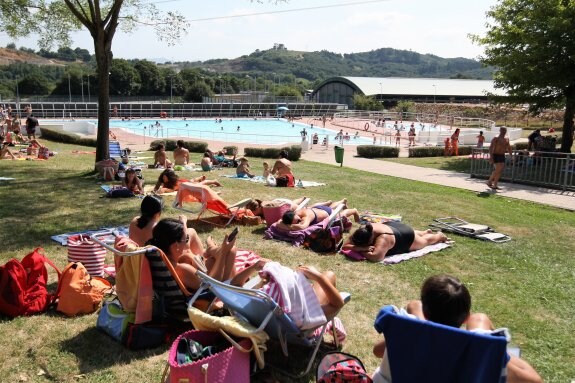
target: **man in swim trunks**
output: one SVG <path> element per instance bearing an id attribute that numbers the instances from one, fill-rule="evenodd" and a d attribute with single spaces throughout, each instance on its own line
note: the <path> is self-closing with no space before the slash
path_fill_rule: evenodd
<path id="1" fill-rule="evenodd" d="M 512 149 L 508 139 L 505 136 L 508 129 L 504 127 L 500 127 L 500 134 L 492 139 L 489 150 L 490 156 L 490 163 L 494 165 L 494 169 L 487 183 L 488 186 L 493 189 L 499 189 L 498 182 L 504 170 L 505 164 L 505 154 L 508 153 L 512 156 Z"/>
<path id="2" fill-rule="evenodd" d="M 341 210 L 341 215 L 347 217 L 353 216 L 356 223 L 359 222 L 360 218 L 357 209 L 349 208 L 346 207 L 347 200 L 345 199 L 334 203 L 329 201 L 325 204 L 317 204 L 308 208 L 304 208 L 294 212 L 295 211 L 290 210 L 284 213 L 281 220 L 277 221 L 277 227 L 283 231 L 296 231 L 303 230 L 328 218 L 336 207 L 343 203 L 345 208 Z"/>
<path id="3" fill-rule="evenodd" d="M 352 250 L 360 253 L 371 262 L 380 262 L 387 256 L 405 253 L 416 250 L 441 242 L 445 242 L 449 239 L 441 232 L 434 232 L 430 230 L 422 231 L 414 230 L 409 226 L 399 222 L 391 222 L 382 223 L 370 223 L 357 229 L 346 241 L 343 246 L 343 250 Z"/>
<path id="4" fill-rule="evenodd" d="M 177 143 L 177 147 L 174 151 L 173 153 L 174 159 L 175 164 L 185 166 L 189 164 L 189 151 L 188 149 L 184 147 L 184 141 L 182 140 L 178 140 Z"/>

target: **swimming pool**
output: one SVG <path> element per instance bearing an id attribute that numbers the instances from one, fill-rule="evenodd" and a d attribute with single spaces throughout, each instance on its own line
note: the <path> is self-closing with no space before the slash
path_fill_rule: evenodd
<path id="1" fill-rule="evenodd" d="M 122 129 L 130 133 L 155 138 L 185 137 L 199 139 L 227 142 L 261 144 L 271 144 L 276 145 L 301 143 L 302 139 L 301 132 L 305 129 L 309 140 L 317 132 L 319 144 L 323 142 L 324 137 L 328 136 L 329 143 L 335 143 L 338 132 L 332 130 L 320 128 L 299 122 L 289 122 L 284 119 L 224 119 L 220 120 L 212 119 L 208 120 L 204 119 L 172 119 L 150 120 L 135 119 L 133 120 L 110 120 L 110 127 Z M 372 139 L 361 137 L 346 140 L 346 144 L 355 145 L 368 145 L 373 143 Z M 97 124 L 93 119 L 92 123 Z"/>

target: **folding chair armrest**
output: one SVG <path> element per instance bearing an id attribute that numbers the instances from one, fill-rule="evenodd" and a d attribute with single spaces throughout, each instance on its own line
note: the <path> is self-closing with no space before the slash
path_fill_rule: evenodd
<path id="1" fill-rule="evenodd" d="M 348 292 L 340 292 L 340 295 L 344 302 L 344 304 L 347 304 L 351 299 L 351 294 Z"/>
<path id="2" fill-rule="evenodd" d="M 296 207 L 295 211 L 299 210 L 303 208 L 310 202 L 310 198 L 306 198 Z"/>
<path id="3" fill-rule="evenodd" d="M 131 252 L 122 252 L 118 250 L 114 247 L 99 239 L 98 236 L 112 234 L 116 237 L 120 236 L 116 232 L 113 231 L 105 233 L 100 233 L 90 236 L 91 239 L 113 253 L 123 256 L 130 256 L 142 254 L 156 248 L 152 246 L 147 246 Z"/>
<path id="4" fill-rule="evenodd" d="M 252 198 L 246 198 L 228 207 L 231 209 L 232 208 L 240 208 L 245 207 L 248 203 L 252 201 Z"/>

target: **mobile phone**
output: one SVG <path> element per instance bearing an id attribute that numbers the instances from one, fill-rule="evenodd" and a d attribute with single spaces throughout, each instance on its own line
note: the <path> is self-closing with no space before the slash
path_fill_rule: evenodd
<path id="1" fill-rule="evenodd" d="M 238 227 L 235 227 L 233 231 L 228 235 L 228 242 L 232 242 L 236 237 L 239 231 Z"/>

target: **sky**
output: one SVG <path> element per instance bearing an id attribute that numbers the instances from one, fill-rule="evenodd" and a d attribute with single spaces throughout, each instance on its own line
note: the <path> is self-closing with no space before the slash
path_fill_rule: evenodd
<path id="1" fill-rule="evenodd" d="M 140 28 L 129 34 L 117 31 L 112 48 L 115 58 L 164 59 L 171 61 L 202 61 L 219 58 L 234 58 L 252 53 L 257 49 L 264 50 L 272 48 L 276 42 L 283 44 L 290 50 L 303 51 L 326 50 L 337 53 L 358 53 L 383 48 L 405 49 L 424 54 L 428 53 L 447 58 L 459 57 L 476 58 L 482 54 L 482 49 L 471 42 L 467 35 L 485 33 L 486 13 L 497 0 L 476 0 L 472 1 L 456 0 L 339 0 L 291 0 L 277 4 L 273 1 L 227 0 L 200 1 L 196 0 L 151 0 L 159 9 L 166 11 L 178 10 L 190 22 L 187 34 L 173 46 L 160 42 L 151 28 Z M 93 43 L 88 32 L 73 33 L 73 47 L 86 48 L 93 54 Z M 37 49 L 34 37 L 13 41 L 4 34 L 0 34 L 1 47 L 13 42 L 20 46 Z"/>

